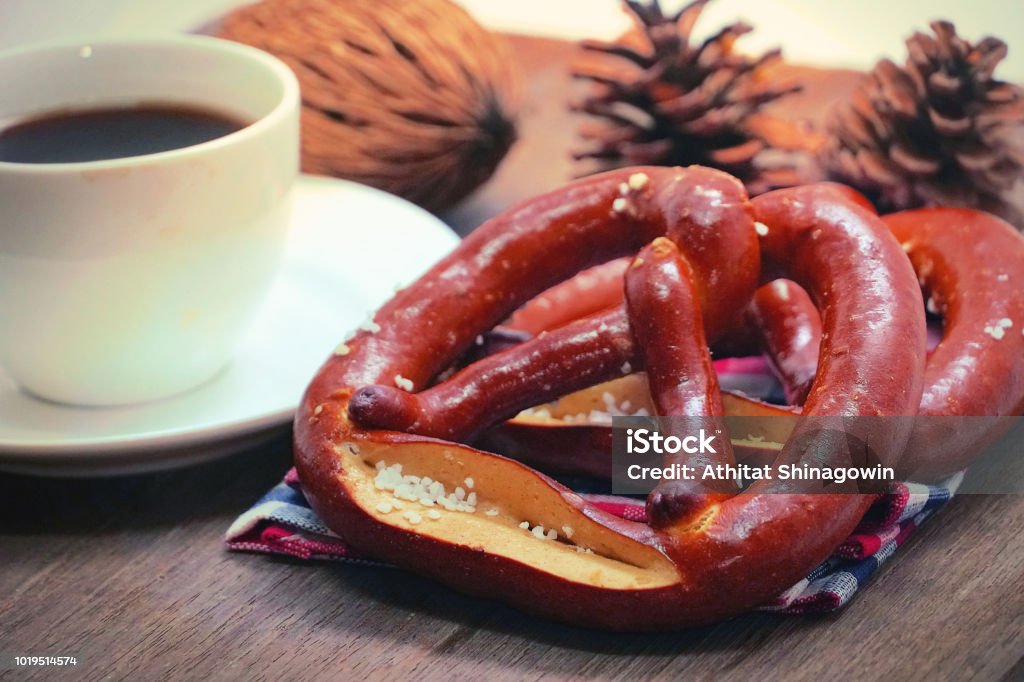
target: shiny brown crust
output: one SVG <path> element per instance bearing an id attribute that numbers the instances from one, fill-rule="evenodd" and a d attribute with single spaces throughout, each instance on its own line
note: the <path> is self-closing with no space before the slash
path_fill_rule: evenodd
<path id="1" fill-rule="evenodd" d="M 758 483 L 740 495 L 709 501 L 699 514 L 688 514 L 656 529 L 608 516 L 552 480 L 515 462 L 453 442 L 560 392 L 629 370 L 617 362 L 653 362 L 658 373 L 673 371 L 667 335 L 653 332 L 635 341 L 623 308 L 572 323 L 469 366 L 444 383 L 422 390 L 483 334 L 536 294 L 586 267 L 636 252 L 659 236 L 668 236 L 687 265 L 642 275 L 691 285 L 708 342 L 723 333 L 751 298 L 760 271 L 754 217 L 768 228 L 760 240 L 762 256 L 809 291 L 822 316 L 821 362 L 804 407 L 804 415 L 902 415 L 915 413 L 921 397 L 925 339 L 924 312 L 916 277 L 898 244 L 881 220 L 833 186 L 810 186 L 770 193 L 748 203 L 740 184 L 722 173 L 693 167 L 630 169 L 588 178 L 526 203 L 484 224 L 427 274 L 378 311 L 369 331 L 361 331 L 324 365 L 306 392 L 295 421 L 296 463 L 314 509 L 359 551 L 426 574 L 463 591 L 494 597 L 533 612 L 586 626 L 622 629 L 655 629 L 699 624 L 735 614 L 777 596 L 826 558 L 857 524 L 873 497 L 862 494 L 801 495 L 774 484 Z M 501 513 L 490 522 L 475 515 L 451 515 L 431 525 L 415 525 L 373 511 L 371 463 L 399 459 L 472 473 L 482 496 Z M 509 536 L 508 522 L 527 514 L 551 529 L 569 522 L 590 553 L 567 553 L 564 542 L 530 545 L 491 539 Z M 879 445 L 886 459 L 895 460 L 909 436 L 897 421 Z M 779 462 L 802 461 L 804 451 L 789 443 L 781 451 Z M 614 580 L 601 571 L 610 564 L 626 577 Z M 694 343 L 694 327 L 673 332 Z M 572 569 L 581 562 L 593 562 L 594 571 Z"/>
<path id="2" fill-rule="evenodd" d="M 921 285 L 930 293 L 929 307 L 943 318 L 944 327 L 941 341 L 928 358 L 924 379 L 924 389 L 915 430 L 901 463 L 902 474 L 915 480 L 926 480 L 959 471 L 975 458 L 982 443 L 1001 434 L 1010 424 L 1006 417 L 1021 414 L 1024 391 L 1024 306 L 1024 237 L 1007 223 L 985 212 L 955 208 L 931 208 L 901 212 L 883 217 L 886 224 L 901 243 L 920 278 Z M 954 416 L 968 416 L 974 419 L 948 419 Z"/>
<path id="3" fill-rule="evenodd" d="M 927 308 L 944 320 L 940 343 L 927 358 L 922 399 L 912 435 L 899 463 L 899 477 L 921 481 L 940 479 L 966 467 L 987 443 L 1000 437 L 1013 423 L 1009 417 L 1021 415 L 1024 404 L 1024 334 L 1013 332 L 1024 327 L 1024 301 L 1017 284 L 1024 279 L 1024 238 L 1010 224 L 985 212 L 956 208 L 929 208 L 902 212 L 882 217 L 908 256 L 928 297 Z M 785 279 L 759 288 L 747 312 L 752 328 L 758 330 L 766 352 L 787 389 L 787 398 L 796 405 L 812 379 L 817 364 L 821 322 L 805 291 Z"/>
<path id="4" fill-rule="evenodd" d="M 921 392 L 925 347 L 925 319 L 917 279 L 910 263 L 882 221 L 832 185 L 820 184 L 781 190 L 762 195 L 754 201 L 757 219 L 769 229 L 761 238 L 762 256 L 769 266 L 784 271 L 810 294 L 820 310 L 823 330 L 818 371 L 804 405 L 804 414 L 878 416 L 915 414 Z"/>
<path id="5" fill-rule="evenodd" d="M 791 405 L 801 405 L 806 397 L 816 374 L 822 331 L 820 317 L 814 303 L 804 289 L 791 280 L 780 278 L 762 286 L 756 292 L 745 314 L 748 328 L 756 337 L 774 372 L 783 386 L 787 402 Z"/>
<path id="6" fill-rule="evenodd" d="M 507 323 L 507 327 L 535 335 L 560 327 L 572 321 L 617 307 L 623 302 L 623 276 L 632 259 L 626 256 L 590 268 L 536 296 L 512 314 Z"/>
<path id="7" fill-rule="evenodd" d="M 693 281 L 693 271 L 672 241 L 660 237 L 639 251 L 625 275 L 625 293 L 630 329 L 637 345 L 638 357 L 645 368 L 656 414 L 674 416 L 658 431 L 667 435 L 677 431 L 680 437 L 704 430 L 709 433 L 726 433 L 723 420 L 724 408 L 706 339 Z M 647 520 L 656 529 L 686 522 L 715 504 L 720 504 L 738 491 L 734 481 L 716 479 L 660 482 L 647 498 Z M 736 464 L 729 439 L 721 437 L 714 453 L 665 455 L 664 465 L 685 464 L 703 469 L 707 466 Z"/>

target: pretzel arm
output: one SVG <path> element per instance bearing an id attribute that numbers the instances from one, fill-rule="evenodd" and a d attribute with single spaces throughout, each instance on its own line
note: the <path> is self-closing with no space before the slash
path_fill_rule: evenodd
<path id="1" fill-rule="evenodd" d="M 516 310 L 506 323 L 508 327 L 534 335 L 551 330 L 575 320 L 593 315 L 621 305 L 623 301 L 623 275 L 632 259 L 628 257 L 616 259 L 589 269 L 541 293 Z"/>
<path id="2" fill-rule="evenodd" d="M 490 426 L 513 416 L 523 409 L 557 398 L 571 392 L 629 373 L 636 361 L 634 345 L 624 310 L 620 308 L 595 316 L 578 320 L 475 362 L 440 384 L 419 393 L 410 393 L 393 386 L 374 385 L 361 388 L 353 396 L 348 409 L 352 418 L 365 427 L 403 431 L 453 440 L 468 441 Z"/>
<path id="3" fill-rule="evenodd" d="M 937 478 L 965 468 L 987 442 L 998 437 L 1012 425 L 1007 417 L 1021 414 L 1024 392 L 1024 237 L 1004 221 L 980 211 L 951 208 L 937 208 L 908 211 L 885 216 L 884 220 L 902 244 L 918 274 L 922 285 L 931 293 L 930 307 L 942 316 L 944 324 L 942 339 L 929 357 L 924 375 L 924 392 L 915 429 L 901 467 L 901 475 L 920 481 Z"/>
<path id="4" fill-rule="evenodd" d="M 708 465 L 735 464 L 732 448 L 724 427 L 722 401 L 703 330 L 703 326 L 694 288 L 692 269 L 671 241 L 661 237 L 642 249 L 625 275 L 625 290 L 632 332 L 647 373 L 650 389 L 658 415 L 672 415 L 667 424 L 682 428 L 681 437 L 705 431 L 718 436 L 714 452 L 665 454 L 665 465 L 685 464 L 702 473 Z M 723 501 L 737 491 L 737 483 L 728 479 L 698 479 L 687 481 L 661 481 L 647 499 L 648 520 L 656 529 L 686 522 L 712 504 Z"/>
<path id="5" fill-rule="evenodd" d="M 783 385 L 787 401 L 790 405 L 801 405 L 805 399 L 817 372 L 819 350 L 821 339 L 821 323 L 818 311 L 806 291 L 794 282 L 786 279 L 777 279 L 758 288 L 746 311 L 745 318 L 748 326 L 756 337 L 774 372 Z"/>

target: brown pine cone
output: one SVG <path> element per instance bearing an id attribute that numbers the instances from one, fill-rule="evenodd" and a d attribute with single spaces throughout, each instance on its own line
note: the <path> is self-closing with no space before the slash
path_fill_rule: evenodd
<path id="1" fill-rule="evenodd" d="M 706 165 L 726 170 L 743 180 L 752 194 L 806 180 L 806 147 L 812 136 L 807 136 L 792 123 L 760 113 L 760 107 L 800 88 L 796 84 L 778 81 L 767 73 L 771 65 L 782 58 L 778 49 L 753 59 L 733 51 L 735 40 L 753 29 L 741 22 L 728 25 L 699 44 L 691 40 L 692 29 L 708 0 L 695 0 L 674 14 L 666 15 L 657 0 L 646 2 L 626 0 L 624 5 L 635 21 L 635 28 L 615 42 L 584 41 L 581 45 L 586 54 L 572 74 L 590 84 L 590 92 L 575 108 L 597 119 L 581 130 L 581 136 L 590 146 L 574 155 L 576 159 L 596 161 L 592 170 L 606 170 L 631 165 Z"/>
<path id="2" fill-rule="evenodd" d="M 883 212 L 932 205 L 950 205 L 976 207 L 991 211 L 1023 228 L 1020 197 L 1024 152 L 1024 92 L 1020 87 L 994 79 L 994 69 L 1007 53 L 1006 44 L 990 36 L 974 45 L 958 36 L 952 23 L 937 20 L 930 25 L 934 34 L 916 33 L 906 41 L 909 55 L 903 69 L 887 59 L 876 64 L 852 99 L 834 108 L 828 124 L 829 136 L 819 153 L 828 177 L 851 185 L 868 195 Z"/>

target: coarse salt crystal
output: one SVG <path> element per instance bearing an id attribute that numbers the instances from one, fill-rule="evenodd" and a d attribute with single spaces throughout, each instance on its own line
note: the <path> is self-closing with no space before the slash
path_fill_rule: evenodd
<path id="1" fill-rule="evenodd" d="M 381 502 L 376 505 L 376 510 L 381 513 L 385 514 L 390 513 L 393 509 L 393 505 L 388 502 Z"/>
<path id="2" fill-rule="evenodd" d="M 313 413 L 314 415 L 318 415 L 322 413 L 323 409 L 323 405 L 321 404 L 322 405 L 318 405 L 314 408 Z"/>
<path id="3" fill-rule="evenodd" d="M 335 355 L 343 356 L 348 354 L 351 350 L 350 346 L 342 341 L 335 349 L 334 352 Z"/>
<path id="4" fill-rule="evenodd" d="M 645 173 L 639 172 L 641 173 L 635 173 L 630 176 L 628 182 L 630 188 L 638 191 L 648 184 L 649 178 Z"/>
<path id="5" fill-rule="evenodd" d="M 408 392 L 413 392 L 414 385 L 411 380 L 404 377 L 400 374 L 396 374 L 394 378 L 394 382 L 397 387 Z"/>
<path id="6" fill-rule="evenodd" d="M 412 524 L 419 524 L 422 520 L 422 516 L 418 513 L 414 511 L 408 511 L 402 516 Z"/>
<path id="7" fill-rule="evenodd" d="M 466 488 L 471 489 L 474 487 L 474 480 L 472 477 L 468 477 L 464 479 L 464 481 Z"/>
<path id="8" fill-rule="evenodd" d="M 530 526 L 529 522 L 525 521 L 524 521 L 519 524 L 519 528 L 526 530 L 529 530 Z"/>
<path id="9" fill-rule="evenodd" d="M 790 300 L 790 293 L 788 285 L 784 280 L 775 280 L 772 285 L 772 287 L 781 300 L 786 301 Z"/>
<path id="10" fill-rule="evenodd" d="M 538 525 L 533 528 L 531 532 L 536 538 L 541 539 L 546 539 L 544 530 L 544 526 Z"/>
<path id="11" fill-rule="evenodd" d="M 432 509 L 427 512 L 427 516 L 432 520 L 436 520 L 440 519 L 442 515 L 437 509 Z"/>
<path id="12" fill-rule="evenodd" d="M 764 224 L 760 222 L 755 222 L 754 224 L 755 230 L 758 235 L 762 237 L 767 236 L 769 232 L 768 227 Z"/>
<path id="13" fill-rule="evenodd" d="M 1005 329 L 1000 326 L 986 326 L 983 331 L 989 335 L 996 340 L 1000 340 L 1004 337 L 1005 333 Z"/>
<path id="14" fill-rule="evenodd" d="M 619 197 L 614 200 L 612 206 L 613 212 L 620 213 L 626 211 L 629 205 L 627 200 L 623 197 Z"/>
<path id="15" fill-rule="evenodd" d="M 549 529 L 545 535 L 546 539 L 551 540 L 556 540 L 558 535 L 556 529 Z"/>
<path id="16" fill-rule="evenodd" d="M 458 497 L 457 493 L 447 495 L 442 483 L 425 476 L 421 477 L 409 474 L 403 476 L 401 472 L 401 464 L 389 465 L 379 460 L 375 465 L 377 472 L 373 483 L 377 489 L 391 491 L 392 497 L 391 503 L 398 509 L 402 509 L 397 500 L 404 500 L 416 503 L 426 508 L 432 508 L 439 505 L 450 511 L 458 511 L 472 513 L 476 511 L 476 493 L 471 494 L 468 500 Z"/>
<path id="17" fill-rule="evenodd" d="M 573 528 L 569 526 L 565 525 L 561 527 L 564 535 L 568 538 L 570 538 L 573 536 L 574 532 Z"/>

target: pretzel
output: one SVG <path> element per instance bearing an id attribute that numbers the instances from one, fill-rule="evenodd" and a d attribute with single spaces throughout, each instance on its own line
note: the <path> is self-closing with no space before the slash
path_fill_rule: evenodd
<path id="1" fill-rule="evenodd" d="M 910 262 L 881 220 L 835 187 L 819 185 L 782 190 L 748 201 L 740 183 L 720 172 L 694 167 L 630 169 L 588 178 L 520 205 L 477 228 L 455 251 L 385 306 L 320 369 L 303 398 L 295 422 L 296 464 L 314 509 L 357 550 L 429 576 L 465 592 L 493 597 L 534 613 L 590 627 L 633 630 L 697 625 L 739 613 L 776 596 L 824 560 L 855 526 L 873 499 L 867 494 L 796 494 L 778 482 L 758 482 L 745 491 L 658 491 L 647 500 L 652 526 L 610 516 L 549 478 L 518 462 L 462 444 L 487 427 L 532 405 L 639 368 L 665 378 L 677 373 L 669 341 L 698 348 L 697 327 L 712 344 L 741 313 L 755 290 L 761 264 L 782 270 L 820 302 L 823 330 L 819 368 L 802 409 L 805 415 L 913 415 L 921 399 L 925 336 L 922 296 Z M 570 323 L 476 362 L 435 386 L 430 382 L 492 328 L 529 299 L 582 269 L 643 250 L 673 263 L 668 271 L 638 266 L 636 285 L 624 306 Z M 635 332 L 629 323 L 635 309 L 665 310 L 655 294 L 657 277 L 668 277 L 677 292 L 693 288 L 680 320 L 700 318 L 701 325 Z M 881 458 L 894 462 L 910 433 L 898 419 L 879 442 Z M 795 436 L 779 454 L 779 462 L 800 461 L 806 450 Z M 703 361 L 701 394 L 715 394 Z M 686 401 L 656 389 L 663 404 L 686 405 Z"/>

